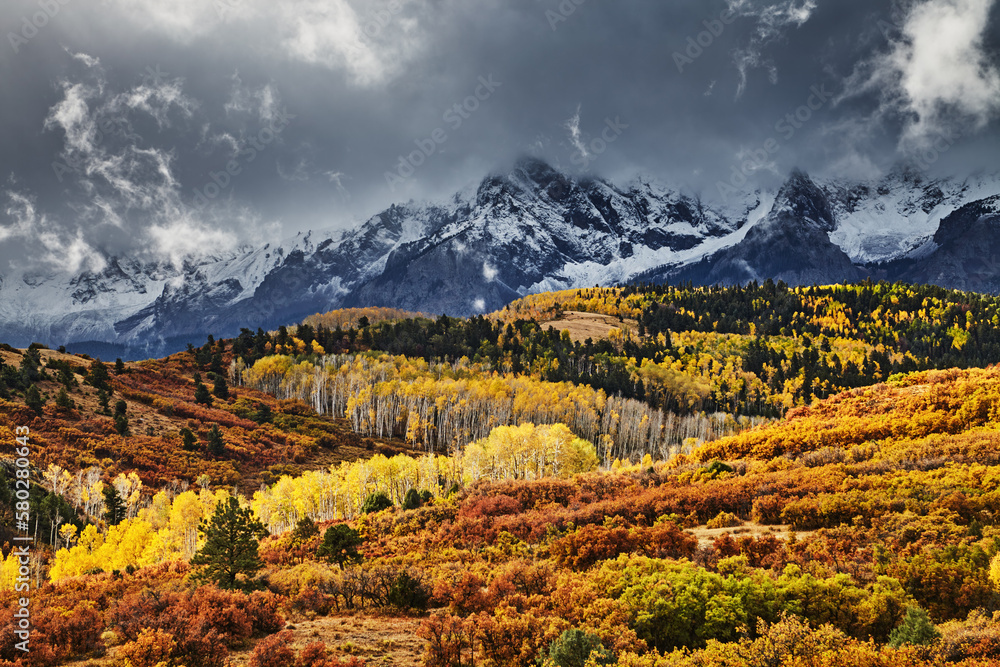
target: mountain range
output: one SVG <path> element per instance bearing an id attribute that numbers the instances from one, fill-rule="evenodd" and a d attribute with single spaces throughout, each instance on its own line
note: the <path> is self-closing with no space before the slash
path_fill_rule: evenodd
<path id="1" fill-rule="evenodd" d="M 1000 176 L 981 176 L 964 179 L 929 179 L 905 168 L 868 182 L 816 181 L 796 170 L 777 192 L 756 191 L 721 205 L 707 205 L 698 198 L 639 177 L 622 186 L 596 178 L 574 178 L 536 159 L 523 159 L 511 172 L 494 174 L 443 202 L 395 204 L 351 230 L 302 233 L 281 243 L 242 248 L 226 256 L 191 259 L 180 265 L 109 256 L 103 270 L 72 275 L 51 271 L 2 276 L 0 284 L 0 339 L 19 346 L 36 341 L 107 357 L 140 358 L 171 352 L 211 334 L 230 337 L 242 327 L 272 328 L 342 306 L 388 306 L 426 312 L 465 315 L 493 311 L 528 293 L 638 281 L 728 285 L 770 278 L 794 285 L 840 283 L 870 279 L 902 280 L 989 293 L 1000 293 Z"/>

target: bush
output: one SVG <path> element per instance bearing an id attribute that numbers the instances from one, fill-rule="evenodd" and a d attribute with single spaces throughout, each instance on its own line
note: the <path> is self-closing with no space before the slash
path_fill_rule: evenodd
<path id="1" fill-rule="evenodd" d="M 316 588 L 312 587 L 304 587 L 300 591 L 291 601 L 290 607 L 293 612 L 307 618 L 311 618 L 317 615 L 324 616 L 328 615 L 337 605 L 335 596 L 326 595 Z"/>
<path id="2" fill-rule="evenodd" d="M 615 663 L 615 657 L 604 646 L 599 637 L 577 629 L 570 629 L 563 632 L 561 636 L 550 644 L 548 660 L 557 667 L 584 667 L 588 664 L 611 665 Z"/>
<path id="3" fill-rule="evenodd" d="M 277 612 L 282 599 L 273 593 L 261 591 L 256 591 L 249 595 L 244 605 L 244 609 L 251 624 L 253 634 L 257 636 L 274 633 L 281 629 L 284 624 L 284 620 Z"/>
<path id="4" fill-rule="evenodd" d="M 292 638 L 292 633 L 288 631 L 283 631 L 263 638 L 255 647 L 247 663 L 248 667 L 296 667 L 295 652 L 288 646 Z"/>
<path id="5" fill-rule="evenodd" d="M 384 493 L 380 492 L 376 492 L 369 495 L 363 503 L 361 511 L 364 513 L 372 513 L 393 507 L 393 503 L 389 497 Z"/>
<path id="6" fill-rule="evenodd" d="M 420 579 L 415 578 L 406 572 L 402 572 L 396 578 L 392 585 L 388 595 L 389 604 L 401 609 L 411 609 L 426 610 L 430 597 L 430 592 Z"/>
<path id="7" fill-rule="evenodd" d="M 727 473 L 731 473 L 734 471 L 732 467 L 723 462 L 718 460 L 714 460 L 705 466 L 704 470 L 709 477 L 715 477 L 721 474 Z"/>
<path id="8" fill-rule="evenodd" d="M 422 503 L 420 494 L 414 489 L 410 489 L 405 496 L 402 505 L 402 510 L 411 510 L 419 508 Z"/>
<path id="9" fill-rule="evenodd" d="M 171 634 L 158 629 L 147 628 L 143 630 L 137 639 L 122 646 L 118 653 L 122 667 L 156 667 L 162 664 L 172 664 L 170 660 L 176 647 L 176 642 Z"/>
<path id="10" fill-rule="evenodd" d="M 724 511 L 719 513 L 716 517 L 707 522 L 707 527 L 710 529 L 735 527 L 742 525 L 742 521 L 734 514 Z"/>

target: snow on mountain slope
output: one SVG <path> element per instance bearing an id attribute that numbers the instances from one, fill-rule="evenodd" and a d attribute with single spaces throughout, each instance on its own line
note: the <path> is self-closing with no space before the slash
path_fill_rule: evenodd
<path id="1" fill-rule="evenodd" d="M 838 224 L 830 238 L 857 263 L 878 263 L 903 256 L 925 244 L 936 232 L 943 218 L 964 205 L 1000 193 L 1000 178 L 980 176 L 962 180 L 956 179 L 925 180 L 913 172 L 897 171 L 880 180 L 856 184 L 832 183 L 824 187 L 833 207 Z"/>
<path id="2" fill-rule="evenodd" d="M 69 275 L 55 271 L 5 275 L 0 280 L 0 340 L 20 345 L 36 340 L 52 345 L 102 341 L 132 346 L 136 356 L 172 351 L 209 334 L 232 336 L 242 327 L 273 328 L 317 312 L 350 305 L 379 305 L 460 315 L 493 310 L 522 295 L 548 290 L 649 280 L 737 281 L 782 276 L 792 280 L 846 280 L 865 275 L 905 275 L 908 279 L 983 286 L 1000 285 L 993 248 L 968 249 L 977 233 L 990 233 L 995 224 L 953 214 L 978 201 L 976 212 L 987 217 L 1000 206 L 988 197 L 1000 193 L 1000 179 L 995 176 L 929 181 L 903 169 L 873 182 L 817 182 L 797 172 L 779 192 L 756 192 L 720 208 L 707 205 L 695 197 L 640 177 L 621 187 L 603 180 L 573 178 L 540 161 L 525 158 L 511 172 L 494 174 L 443 202 L 395 204 L 352 229 L 305 232 L 277 243 L 241 248 L 225 256 L 189 260 L 182 265 L 110 256 L 103 271 Z M 896 268 L 866 268 L 855 265 L 888 263 Z M 941 233 L 945 219 L 951 232 Z"/>

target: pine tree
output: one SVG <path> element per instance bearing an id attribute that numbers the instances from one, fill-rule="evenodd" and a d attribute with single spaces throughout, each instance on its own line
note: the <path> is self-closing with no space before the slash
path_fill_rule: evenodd
<path id="1" fill-rule="evenodd" d="M 99 389 L 97 394 L 98 402 L 102 412 L 105 414 L 110 414 L 109 399 L 109 395 L 103 388 Z"/>
<path id="2" fill-rule="evenodd" d="M 118 400 L 116 403 L 113 417 L 116 431 L 122 436 L 125 437 L 130 435 L 129 421 L 127 415 L 127 403 L 123 400 Z"/>
<path id="3" fill-rule="evenodd" d="M 116 525 L 125 519 L 126 509 L 124 504 L 116 488 L 111 484 L 107 484 L 104 489 L 103 493 L 105 504 L 105 513 L 104 517 L 108 525 Z"/>
<path id="4" fill-rule="evenodd" d="M 121 375 L 126 372 L 126 368 L 122 359 L 117 357 L 115 364 L 115 375 Z"/>
<path id="5" fill-rule="evenodd" d="M 113 389 L 111 383 L 110 376 L 106 366 L 99 360 L 95 360 L 91 365 L 90 369 L 84 381 L 97 389 L 105 391 L 109 395 L 113 393 Z"/>
<path id="6" fill-rule="evenodd" d="M 40 355 L 37 348 L 33 348 L 29 347 L 22 357 L 20 365 L 20 372 L 23 383 L 30 384 L 42 379 L 39 368 L 41 364 Z"/>
<path id="7" fill-rule="evenodd" d="M 25 395 L 25 404 L 40 417 L 43 415 L 43 409 L 45 402 L 36 385 L 31 385 L 28 389 Z"/>
<path id="8" fill-rule="evenodd" d="M 365 500 L 360 511 L 364 513 L 373 513 L 393 507 L 393 502 L 384 492 L 372 492 Z"/>
<path id="9" fill-rule="evenodd" d="M 304 562 L 305 554 L 301 548 L 315 536 L 319 534 L 319 529 L 313 520 L 307 516 L 298 521 L 296 525 L 291 532 L 291 548 L 298 553 L 300 562 Z"/>
<path id="10" fill-rule="evenodd" d="M 185 451 L 198 451 L 199 447 L 198 440 L 191 428 L 183 427 L 180 432 L 182 439 L 182 446 Z"/>
<path id="11" fill-rule="evenodd" d="M 194 399 L 196 403 L 203 404 L 208 407 L 211 407 L 213 400 L 212 396 L 207 387 L 203 383 L 200 374 L 196 373 L 194 377 L 195 383 L 195 392 Z"/>
<path id="12" fill-rule="evenodd" d="M 258 423 L 262 424 L 271 422 L 272 418 L 272 411 L 269 405 L 261 401 L 258 405 L 254 420 Z"/>
<path id="13" fill-rule="evenodd" d="M 316 552 L 318 557 L 327 559 L 330 563 L 336 563 L 343 569 L 345 564 L 360 559 L 357 549 L 363 542 L 358 531 L 345 524 L 341 523 L 327 529 L 324 534 L 323 540 Z"/>
<path id="14" fill-rule="evenodd" d="M 218 375 L 223 375 L 225 371 L 223 359 L 221 352 L 217 352 L 212 355 L 209 371 Z M 220 341 L 221 344 L 223 341 Z"/>
<path id="15" fill-rule="evenodd" d="M 298 521 L 291 534 L 291 541 L 293 546 L 300 546 L 306 542 L 314 536 L 318 534 L 319 530 L 314 521 L 308 517 L 304 517 Z"/>
<path id="16" fill-rule="evenodd" d="M 205 544 L 190 561 L 192 565 L 200 568 L 194 578 L 199 581 L 212 582 L 225 589 L 252 588 L 253 578 L 263 565 L 258 554 L 259 540 L 268 534 L 266 528 L 253 514 L 250 508 L 241 507 L 235 497 L 229 497 L 226 501 L 218 504 L 212 517 L 199 523 L 199 530 L 206 538 Z"/>
<path id="17" fill-rule="evenodd" d="M 922 645 L 931 644 L 940 637 L 940 633 L 930 620 L 926 611 L 918 606 L 909 606 L 904 618 L 900 625 L 893 630 L 889 638 L 889 645 L 897 648 L 905 644 Z"/>
<path id="18" fill-rule="evenodd" d="M 123 437 L 127 437 L 131 435 L 130 427 L 127 415 L 123 413 L 119 414 L 115 414 L 113 419 L 116 432 Z"/>
<path id="19" fill-rule="evenodd" d="M 417 490 L 412 488 L 407 491 L 401 506 L 403 510 L 411 510 L 419 508 L 422 503 L 420 494 Z"/>
<path id="20" fill-rule="evenodd" d="M 222 456 L 225 452 L 225 442 L 218 424 L 214 424 L 208 434 L 208 448 L 210 453 L 215 456 Z"/>
<path id="21" fill-rule="evenodd" d="M 57 407 L 63 410 L 71 410 L 74 406 L 65 387 L 62 387 L 57 395 L 56 402 Z"/>
<path id="22" fill-rule="evenodd" d="M 217 397 L 224 400 L 229 398 L 229 390 L 226 381 L 225 376 L 221 374 L 217 374 L 214 381 L 213 394 Z"/>

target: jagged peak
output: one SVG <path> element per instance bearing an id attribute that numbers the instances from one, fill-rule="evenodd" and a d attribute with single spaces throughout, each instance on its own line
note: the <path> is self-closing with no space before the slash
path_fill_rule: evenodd
<path id="1" fill-rule="evenodd" d="M 774 206 L 773 212 L 777 214 L 786 213 L 793 215 L 797 218 L 810 220 L 831 232 L 835 226 L 835 221 L 826 196 L 822 190 L 802 169 L 794 168 L 788 179 L 778 192 Z"/>
<path id="2" fill-rule="evenodd" d="M 483 180 L 477 191 L 476 200 L 479 205 L 488 205 L 497 203 L 503 197 L 511 199 L 546 199 L 558 202 L 563 200 L 572 192 L 577 189 L 579 184 L 544 161 L 536 157 L 526 156 L 518 159 L 509 171 L 492 173 Z"/>

